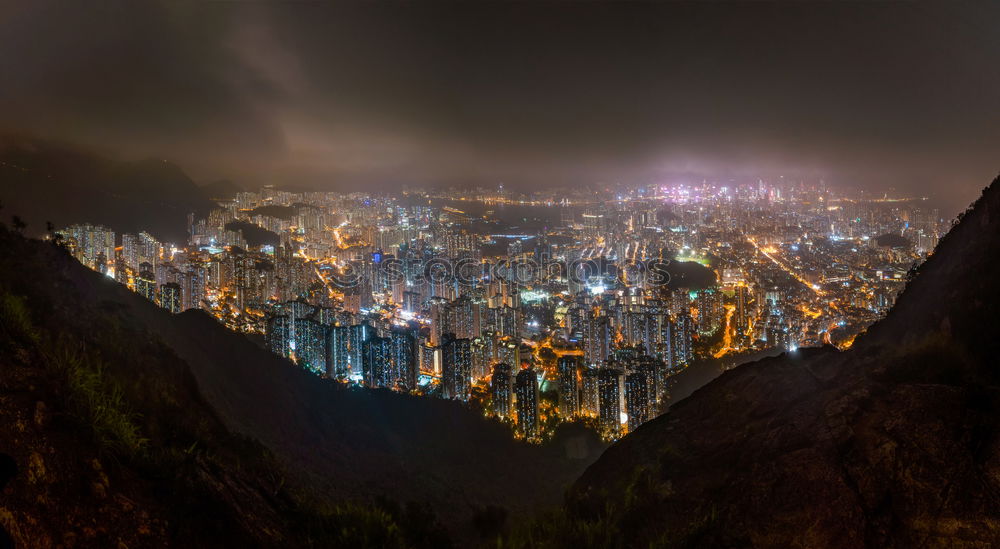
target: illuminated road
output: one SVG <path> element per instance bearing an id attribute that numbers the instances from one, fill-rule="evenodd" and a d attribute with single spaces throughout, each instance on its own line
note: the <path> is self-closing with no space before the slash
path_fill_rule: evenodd
<path id="1" fill-rule="evenodd" d="M 341 228 L 342 228 L 348 224 L 346 220 L 338 226 L 332 229 L 331 233 L 336 244 L 339 249 L 344 249 L 348 248 L 347 244 L 344 241 L 340 233 Z"/>
<path id="2" fill-rule="evenodd" d="M 725 306 L 726 313 L 722 348 L 713 355 L 714 358 L 720 358 L 729 352 L 735 350 L 732 346 L 732 336 L 734 329 L 731 324 L 732 317 L 735 310 L 735 305 L 727 304 Z"/>
<path id="3" fill-rule="evenodd" d="M 822 297 L 825 294 L 820 290 L 812 285 L 811 283 L 801 276 L 793 269 L 769 253 L 763 248 L 752 238 L 747 235 L 747 239 L 756 249 L 759 252 L 788 274 L 804 285 L 818 296 Z"/>

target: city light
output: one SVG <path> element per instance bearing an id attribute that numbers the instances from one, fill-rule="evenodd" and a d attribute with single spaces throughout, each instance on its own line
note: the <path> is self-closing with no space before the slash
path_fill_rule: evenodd
<path id="1" fill-rule="evenodd" d="M 520 440 L 545 441 L 560 422 L 590 417 L 601 436 L 613 441 L 652 416 L 667 395 L 667 380 L 697 361 L 726 360 L 730 368 L 743 356 L 771 348 L 795 353 L 803 346 L 833 345 L 848 349 L 858 333 L 890 308 L 910 266 L 928 254 L 941 230 L 941 219 L 919 202 L 903 211 L 899 202 L 840 201 L 834 210 L 824 205 L 840 199 L 831 188 L 801 184 L 784 188 L 759 181 L 744 185 L 660 186 L 651 193 L 640 186 L 602 201 L 586 195 L 563 197 L 564 212 L 541 205 L 556 202 L 544 195 L 516 197 L 504 189 L 502 202 L 540 208 L 537 215 L 556 215 L 534 234 L 515 231 L 483 209 L 499 202 L 495 191 L 485 189 L 445 193 L 410 191 L 407 197 L 328 193 L 300 194 L 270 188 L 240 194 L 192 224 L 187 245 L 163 244 L 144 233 L 118 235 L 108 227 L 78 224 L 59 232 L 79 260 L 173 312 L 202 307 L 230 329 L 264 336 L 269 349 L 311 372 L 349 384 L 459 400 L 510 420 Z M 254 246 L 224 225 L 235 219 L 276 233 L 279 242 Z M 886 226 L 915 244 L 903 249 L 872 245 Z M 288 220 L 252 212 L 274 205 L 299 212 Z M 559 393 L 558 406 L 535 395 L 537 391 Z M 651 279 L 654 264 L 665 265 L 667 277 Z M 491 223 L 489 231 L 471 232 L 467 223 Z M 496 372 L 499 364 L 510 365 L 510 375 Z M 497 398 L 511 399 L 509 405 L 490 405 Z M 446 206 L 458 198 L 463 208 Z M 779 196 L 781 208 L 768 209 Z M 507 378 L 510 389 L 496 385 Z"/>

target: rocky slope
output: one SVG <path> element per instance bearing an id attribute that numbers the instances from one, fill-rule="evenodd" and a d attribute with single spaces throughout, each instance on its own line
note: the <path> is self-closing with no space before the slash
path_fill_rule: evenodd
<path id="1" fill-rule="evenodd" d="M 607 450 L 573 486 L 558 528 L 535 525 L 529 539 L 558 545 L 595 545 L 693 547 L 991 547 L 1000 543 L 1000 364 L 1000 179 L 996 180 L 940 244 L 908 286 L 889 315 L 859 338 L 851 350 L 813 349 L 758 361 L 729 371 Z"/>

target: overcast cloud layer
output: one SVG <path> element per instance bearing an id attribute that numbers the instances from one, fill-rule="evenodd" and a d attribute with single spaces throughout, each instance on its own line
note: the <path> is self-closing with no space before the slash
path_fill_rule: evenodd
<path id="1" fill-rule="evenodd" d="M 486 3 L 346 5 L 321 2 L 0 2 L 0 131 L 18 131 L 82 142 L 130 157 L 153 156 L 173 159 L 202 181 L 225 176 L 247 186 L 270 183 L 337 189 L 425 184 L 537 186 L 667 181 L 676 172 L 700 171 L 712 174 L 805 174 L 837 183 L 944 196 L 960 203 L 970 200 L 1000 169 L 1000 4 L 929 5 L 897 2 L 700 3 L 696 4 Z"/>

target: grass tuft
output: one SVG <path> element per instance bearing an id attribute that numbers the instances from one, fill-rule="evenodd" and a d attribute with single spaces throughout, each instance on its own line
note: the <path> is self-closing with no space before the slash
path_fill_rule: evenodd
<path id="1" fill-rule="evenodd" d="M 36 344 L 40 341 L 40 336 L 32 321 L 30 311 L 24 298 L 4 291 L 0 296 L 0 327 L 9 340 L 22 345 Z"/>
<path id="2" fill-rule="evenodd" d="M 102 448 L 130 456 L 138 454 L 146 448 L 149 439 L 144 438 L 137 423 L 139 415 L 133 411 L 127 402 L 121 389 L 106 373 L 103 361 L 94 353 L 87 350 L 85 346 L 64 337 L 59 339 L 46 354 L 48 364 L 65 384 L 67 406 L 77 418 L 91 429 L 98 443 Z"/>
<path id="3" fill-rule="evenodd" d="M 496 548 L 503 549 L 555 548 L 570 547 L 578 549 L 619 548 L 623 546 L 623 538 L 616 522 L 613 510 L 609 507 L 601 515 L 588 520 L 572 516 L 563 508 L 556 508 L 537 517 L 525 526 L 520 527 L 497 539 Z"/>

